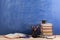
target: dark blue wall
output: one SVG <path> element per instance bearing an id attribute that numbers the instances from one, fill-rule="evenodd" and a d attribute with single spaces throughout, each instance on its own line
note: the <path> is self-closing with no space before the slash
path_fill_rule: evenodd
<path id="1" fill-rule="evenodd" d="M 32 28 L 31 27 L 32 25 L 37 25 L 37 24 L 40 24 L 42 19 L 46 19 L 49 22 L 53 23 L 53 24 L 56 24 L 57 19 L 55 22 L 53 18 L 52 11 L 51 11 L 52 10 L 52 1 L 51 0 L 0 0 L 0 34 L 14 33 L 14 32 L 22 32 L 22 33 L 28 33 L 28 34 L 31 34 L 31 32 L 32 30 L 31 30 Z M 54 32 L 55 34 L 58 34 L 59 31 L 58 31 L 59 29 L 57 30 L 57 25 L 59 25 L 59 23 L 57 25 L 54 26 L 55 29 L 54 29 Z M 55 30 L 56 29 L 56 31 Z M 59 20 L 58 21 L 59 21 Z M 56 32 L 57 32 L 57 33 Z"/>

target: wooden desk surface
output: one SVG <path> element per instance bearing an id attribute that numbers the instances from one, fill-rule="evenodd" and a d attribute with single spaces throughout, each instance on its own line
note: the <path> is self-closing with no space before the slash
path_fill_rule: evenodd
<path id="1" fill-rule="evenodd" d="M 33 37 L 29 38 L 24 38 L 12 39 L 5 38 L 1 36 L 0 39 L 1 40 L 60 40 L 60 35 L 57 35 L 56 38 L 52 39 L 40 38 L 31 38 Z"/>

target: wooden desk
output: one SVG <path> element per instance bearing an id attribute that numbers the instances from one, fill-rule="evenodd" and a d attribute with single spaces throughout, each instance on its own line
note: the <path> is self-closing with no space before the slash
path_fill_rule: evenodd
<path id="1" fill-rule="evenodd" d="M 56 38 L 52 39 L 40 38 L 31 38 L 33 37 L 29 38 L 24 38 L 12 39 L 8 39 L 1 36 L 0 35 L 0 40 L 60 40 L 60 35 L 56 35 Z"/>

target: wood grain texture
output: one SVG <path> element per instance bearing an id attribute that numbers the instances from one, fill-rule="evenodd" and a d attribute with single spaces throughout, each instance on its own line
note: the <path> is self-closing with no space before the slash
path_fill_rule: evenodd
<path id="1" fill-rule="evenodd" d="M 51 39 L 41 38 L 31 38 L 33 37 L 29 38 L 25 38 L 13 39 L 9 39 L 2 37 L 0 37 L 0 40 L 60 40 L 60 35 L 56 35 L 56 38 Z"/>

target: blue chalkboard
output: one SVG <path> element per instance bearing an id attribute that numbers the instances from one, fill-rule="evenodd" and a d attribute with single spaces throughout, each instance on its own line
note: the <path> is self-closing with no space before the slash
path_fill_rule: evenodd
<path id="1" fill-rule="evenodd" d="M 49 0 L 0 0 L 0 34 L 4 34 L 11 33 L 20 32 L 30 34 L 32 33 L 32 28 L 31 27 L 32 25 L 36 25 L 41 23 L 41 20 L 45 19 L 49 22 L 53 23 L 52 20 L 53 22 L 53 17 L 51 11 L 51 2 L 53 1 Z"/>

